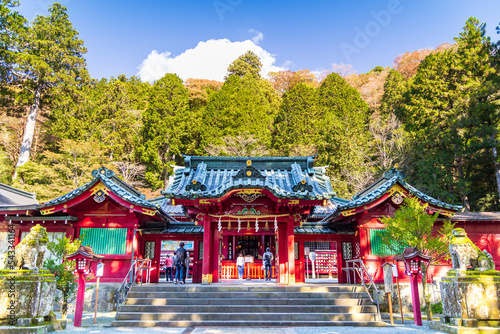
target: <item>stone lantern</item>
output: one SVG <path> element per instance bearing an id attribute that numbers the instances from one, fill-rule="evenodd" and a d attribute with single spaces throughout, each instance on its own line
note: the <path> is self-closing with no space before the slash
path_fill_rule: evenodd
<path id="1" fill-rule="evenodd" d="M 78 250 L 74 253 L 65 256 L 67 260 L 76 260 L 76 272 L 79 276 L 76 302 L 74 323 L 74 327 L 81 327 L 82 313 L 83 309 L 84 297 L 86 281 L 86 277 L 90 272 L 90 267 L 92 262 L 101 260 L 103 256 L 94 254 L 91 247 L 80 246 Z"/>
<path id="2" fill-rule="evenodd" d="M 423 254 L 419 251 L 417 247 L 409 247 L 404 249 L 404 252 L 400 255 L 392 257 L 398 262 L 403 261 L 405 265 L 405 274 L 410 276 L 411 286 L 412 301 L 414 314 L 414 321 L 417 326 L 422 326 L 421 312 L 420 305 L 418 286 L 418 276 L 421 275 L 421 264 L 424 263 L 428 264 L 432 258 L 431 256 L 427 256 Z"/>

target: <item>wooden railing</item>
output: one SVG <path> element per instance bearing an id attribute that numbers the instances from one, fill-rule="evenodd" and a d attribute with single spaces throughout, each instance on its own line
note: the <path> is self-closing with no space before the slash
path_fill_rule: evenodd
<path id="1" fill-rule="evenodd" d="M 250 279 L 265 279 L 265 272 L 262 268 L 262 264 L 252 263 L 246 263 L 244 270 L 244 274 L 243 278 L 246 279 L 248 270 L 247 266 L 250 266 Z M 222 266 L 221 279 L 237 279 L 238 277 L 237 264 L 223 264 Z M 271 266 L 271 278 L 276 278 L 275 270 L 275 266 Z"/>

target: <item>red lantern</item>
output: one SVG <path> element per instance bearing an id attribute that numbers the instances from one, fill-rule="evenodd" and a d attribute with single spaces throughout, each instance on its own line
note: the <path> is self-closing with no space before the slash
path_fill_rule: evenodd
<path id="1" fill-rule="evenodd" d="M 409 248 L 405 248 L 404 253 L 398 256 L 394 256 L 394 260 L 398 261 L 403 261 L 405 265 L 405 274 L 409 276 L 411 281 L 412 301 L 414 313 L 414 320 L 416 325 L 422 326 L 421 314 L 419 297 L 418 288 L 418 276 L 421 275 L 421 264 L 424 263 L 428 264 L 432 258 L 431 256 L 427 256 L 423 254 L 419 251 L 417 247 L 411 247 Z"/>
<path id="2" fill-rule="evenodd" d="M 86 280 L 86 276 L 90 273 L 91 263 L 95 260 L 101 260 L 103 256 L 94 254 L 91 247 L 80 246 L 78 250 L 74 253 L 65 256 L 67 260 L 75 260 L 76 264 L 76 271 L 79 275 L 79 279 L 77 295 L 75 311 L 74 327 L 81 327 L 81 321 L 82 317 L 84 296 Z"/>

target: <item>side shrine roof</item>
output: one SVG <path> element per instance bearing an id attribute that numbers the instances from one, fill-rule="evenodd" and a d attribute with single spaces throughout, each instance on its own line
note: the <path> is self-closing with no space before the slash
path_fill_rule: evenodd
<path id="1" fill-rule="evenodd" d="M 155 203 L 152 203 L 145 199 L 145 195 L 142 194 L 117 177 L 112 170 L 107 169 L 106 167 L 102 167 L 97 170 L 92 171 L 92 175 L 94 179 L 82 186 L 64 195 L 50 201 L 41 204 L 40 208 L 42 209 L 63 203 L 73 199 L 82 194 L 99 182 L 101 182 L 117 196 L 123 200 L 140 207 L 157 210 L 161 210 L 160 206 Z"/>
<path id="2" fill-rule="evenodd" d="M 332 189 L 329 177 L 326 174 L 326 167 L 313 167 L 313 157 L 216 157 L 184 156 L 185 167 L 174 166 L 174 173 L 170 179 L 168 188 L 163 193 L 166 197 L 187 199 L 206 198 L 217 198 L 221 197 L 230 190 L 241 188 L 256 188 L 267 189 L 277 197 L 282 198 L 313 200 L 331 199 L 335 194 Z"/>
<path id="3" fill-rule="evenodd" d="M 7 185 L 0 183 L 0 207 L 25 206 L 30 205 L 34 206 L 38 204 L 38 202 L 34 193 L 30 193 Z"/>
<path id="4" fill-rule="evenodd" d="M 404 181 L 405 175 L 406 174 L 394 168 L 384 173 L 383 177 L 353 197 L 351 201 L 339 202 L 337 213 L 344 210 L 349 209 L 358 208 L 376 200 L 381 197 L 393 187 L 394 185 L 399 184 L 411 194 L 425 202 L 436 207 L 455 211 L 459 211 L 464 207 L 456 205 L 453 205 L 443 202 L 425 194 Z M 333 214 L 324 220 L 330 220 L 336 214 Z"/>

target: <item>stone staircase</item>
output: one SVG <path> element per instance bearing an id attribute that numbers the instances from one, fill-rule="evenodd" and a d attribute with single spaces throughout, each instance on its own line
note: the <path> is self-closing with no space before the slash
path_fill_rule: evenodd
<path id="1" fill-rule="evenodd" d="M 124 304 L 120 306 L 116 318 L 112 323 L 113 327 L 126 326 L 149 327 L 157 326 L 180 327 L 211 326 L 258 327 L 281 326 L 386 326 L 379 318 L 376 305 L 373 305 L 363 287 L 350 285 L 311 285 L 281 286 L 270 283 L 258 285 L 232 285 L 228 284 L 192 285 L 151 284 L 133 287 Z"/>

